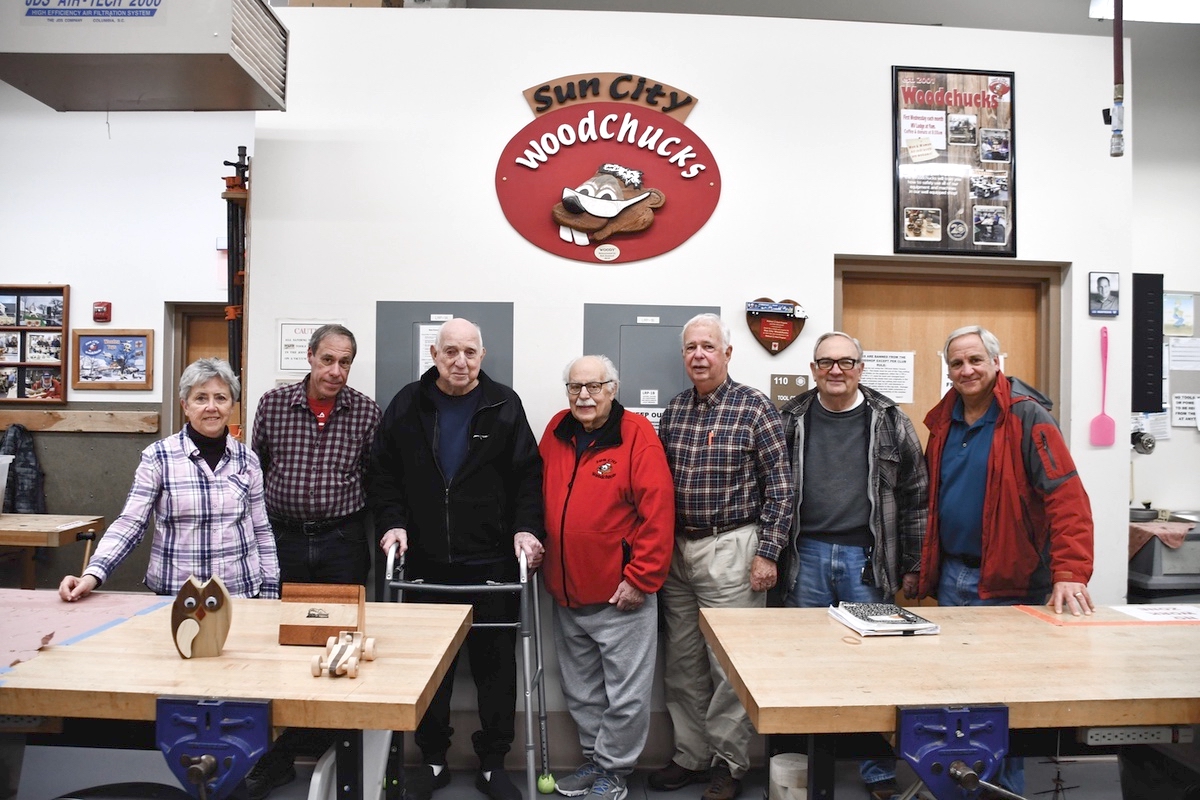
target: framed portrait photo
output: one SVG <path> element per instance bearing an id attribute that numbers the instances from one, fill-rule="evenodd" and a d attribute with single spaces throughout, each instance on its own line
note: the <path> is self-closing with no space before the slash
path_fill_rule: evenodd
<path id="1" fill-rule="evenodd" d="M 72 333 L 72 390 L 153 390 L 153 331 L 148 329 L 107 330 L 77 330 Z"/>
<path id="2" fill-rule="evenodd" d="M 1119 312 L 1119 272 L 1089 272 L 1089 315 L 1096 317 L 1116 317 Z"/>

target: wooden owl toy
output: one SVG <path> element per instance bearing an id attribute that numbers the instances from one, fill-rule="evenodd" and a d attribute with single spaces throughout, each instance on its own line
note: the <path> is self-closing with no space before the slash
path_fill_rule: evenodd
<path id="1" fill-rule="evenodd" d="M 173 638 L 176 647 L 182 658 L 211 657 L 219 655 L 229 632 L 232 614 L 232 605 L 227 588 L 219 578 L 214 576 L 202 584 L 192 575 L 181 588 L 173 604 L 171 618 Z"/>

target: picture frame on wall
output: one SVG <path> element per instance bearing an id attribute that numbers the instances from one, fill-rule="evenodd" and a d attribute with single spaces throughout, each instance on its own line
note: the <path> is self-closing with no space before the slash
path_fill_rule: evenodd
<path id="1" fill-rule="evenodd" d="M 893 66 L 893 114 L 894 197 L 893 220 L 894 252 L 1016 257 L 1016 158 L 1014 76 L 1012 72 Z"/>
<path id="2" fill-rule="evenodd" d="M 75 390 L 153 390 L 153 331 L 149 329 L 113 329 L 95 330 L 87 329 L 72 332 L 71 349 L 73 367 L 71 388 Z"/>
<path id="3" fill-rule="evenodd" d="M 1119 312 L 1119 272 L 1089 272 L 1089 315 L 1095 317 L 1116 317 Z"/>
<path id="4" fill-rule="evenodd" d="M 69 301 L 69 285 L 0 285 L 0 404 L 19 403 L 66 404 L 64 376 L 70 357 L 64 345 L 68 341 Z"/>

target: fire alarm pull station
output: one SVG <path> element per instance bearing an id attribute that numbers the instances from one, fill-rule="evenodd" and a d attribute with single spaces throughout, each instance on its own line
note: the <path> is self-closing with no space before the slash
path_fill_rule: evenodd
<path id="1" fill-rule="evenodd" d="M 111 303 L 104 301 L 98 301 L 93 303 L 93 321 L 97 323 L 107 323 L 111 321 Z"/>

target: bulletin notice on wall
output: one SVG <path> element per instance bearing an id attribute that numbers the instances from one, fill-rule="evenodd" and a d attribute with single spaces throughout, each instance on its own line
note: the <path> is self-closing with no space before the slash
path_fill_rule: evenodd
<path id="1" fill-rule="evenodd" d="M 1016 186 L 1013 72 L 971 72 L 924 68 L 893 67 L 894 252 L 961 254 L 1016 256 L 1015 201 Z"/>
<path id="2" fill-rule="evenodd" d="M 864 367 L 861 382 L 865 385 L 882 393 L 898 404 L 910 404 L 914 402 L 915 364 L 915 352 L 907 352 L 865 351 L 863 355 Z"/>

